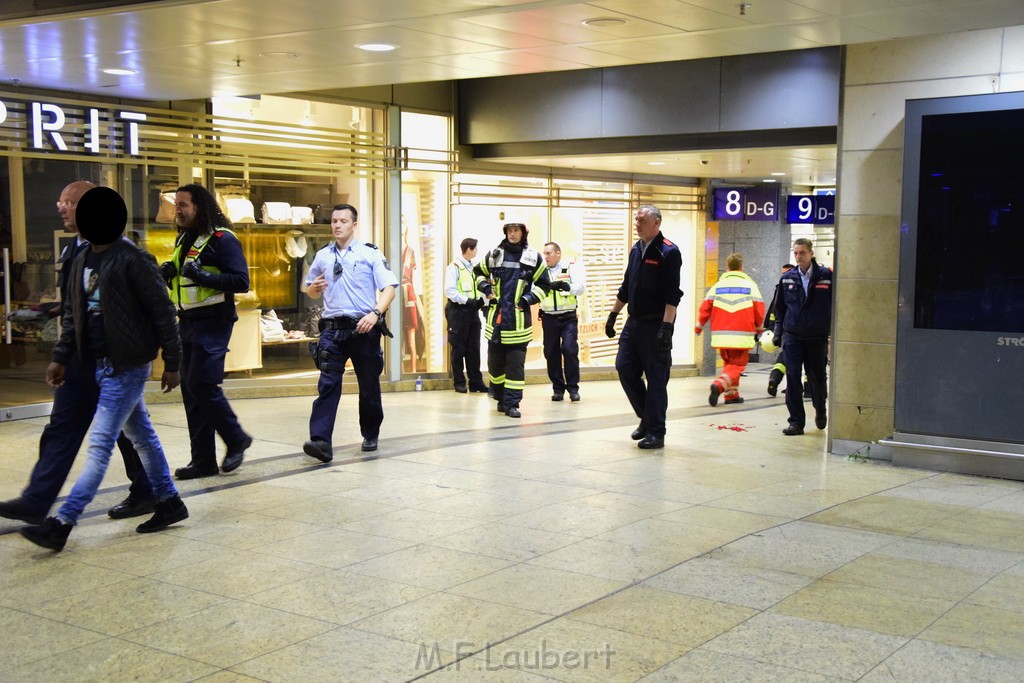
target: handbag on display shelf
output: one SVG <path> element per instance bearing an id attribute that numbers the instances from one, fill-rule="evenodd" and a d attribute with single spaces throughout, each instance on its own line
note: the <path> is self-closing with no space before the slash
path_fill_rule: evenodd
<path id="1" fill-rule="evenodd" d="M 290 208 L 291 223 L 296 224 L 311 224 L 313 221 L 313 209 L 307 206 L 294 206 Z"/>
<path id="2" fill-rule="evenodd" d="M 252 310 L 260 308 L 262 302 L 261 301 L 255 290 L 251 289 L 243 293 L 235 293 L 234 298 L 237 311 L 238 310 Z"/>
<path id="3" fill-rule="evenodd" d="M 285 202 L 265 202 L 262 207 L 262 216 L 264 224 L 291 224 L 291 208 L 289 203 Z"/>
<path id="4" fill-rule="evenodd" d="M 256 221 L 253 203 L 246 197 L 239 195 L 224 194 L 225 214 L 232 223 L 255 223 Z"/>
<path id="5" fill-rule="evenodd" d="M 157 213 L 154 222 L 159 223 L 176 223 L 175 210 L 175 192 L 160 192 L 158 200 L 159 204 Z"/>
<path id="6" fill-rule="evenodd" d="M 272 309 L 261 315 L 260 320 L 261 341 L 266 342 L 271 342 L 284 341 L 286 338 L 283 323 L 277 316 L 275 311 Z"/>

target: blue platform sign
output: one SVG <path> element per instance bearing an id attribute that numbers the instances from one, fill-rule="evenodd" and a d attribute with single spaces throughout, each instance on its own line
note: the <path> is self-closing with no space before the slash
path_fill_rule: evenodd
<path id="1" fill-rule="evenodd" d="M 771 186 L 759 186 L 750 188 L 734 187 L 721 187 L 713 189 L 713 220 L 740 220 L 777 221 L 779 213 L 779 191 L 777 187 Z"/>
<path id="2" fill-rule="evenodd" d="M 787 199 L 787 206 L 786 223 L 791 224 L 817 224 L 832 225 L 835 221 L 835 194 L 830 195 L 790 195 Z"/>

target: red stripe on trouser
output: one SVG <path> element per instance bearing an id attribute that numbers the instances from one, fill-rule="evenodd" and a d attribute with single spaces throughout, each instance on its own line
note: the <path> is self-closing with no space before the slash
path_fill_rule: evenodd
<path id="1" fill-rule="evenodd" d="M 715 381 L 723 388 L 723 398 L 732 399 L 739 396 L 739 390 L 740 376 L 749 362 L 749 349 L 719 348 L 719 353 L 723 361 L 723 374 Z"/>

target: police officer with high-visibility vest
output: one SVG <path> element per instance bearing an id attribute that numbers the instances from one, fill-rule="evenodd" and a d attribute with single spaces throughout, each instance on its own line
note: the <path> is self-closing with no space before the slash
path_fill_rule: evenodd
<path id="1" fill-rule="evenodd" d="M 708 291 L 700 306 L 698 320 L 694 330 L 697 335 L 701 334 L 704 325 L 710 320 L 711 326 L 711 345 L 718 350 L 723 362 L 723 373 L 710 384 L 709 405 L 716 406 L 721 395 L 725 404 L 737 404 L 745 401 L 739 394 L 740 378 L 749 361 L 749 353 L 756 343 L 756 335 L 762 331 L 765 314 L 765 306 L 758 286 L 743 270 L 743 256 L 738 253 L 731 253 L 726 260 L 728 270 Z"/>
<path id="2" fill-rule="evenodd" d="M 552 401 L 562 401 L 567 390 L 572 403 L 580 401 L 579 386 L 578 304 L 585 287 L 585 272 L 581 264 L 561 262 L 561 248 L 554 241 L 544 244 L 543 254 L 553 288 L 541 301 L 539 315 L 542 323 L 544 356 L 546 360 L 547 372 L 552 384 Z"/>
<path id="3" fill-rule="evenodd" d="M 483 382 L 480 366 L 480 335 L 482 327 L 480 311 L 487 301 L 476 286 L 473 260 L 477 255 L 478 239 L 465 237 L 460 244 L 461 256 L 453 260 L 445 269 L 444 290 L 448 301 L 445 308 L 448 342 L 451 348 L 450 355 L 451 370 L 455 391 L 461 393 L 473 392 L 486 393 L 487 389 Z"/>
<path id="4" fill-rule="evenodd" d="M 177 479 L 192 479 L 218 474 L 215 435 L 219 435 L 228 447 L 222 465 L 223 472 L 231 472 L 240 465 L 253 439 L 242 428 L 221 389 L 228 343 L 237 317 L 233 295 L 249 290 L 248 267 L 241 243 L 230 229 L 232 224 L 219 207 L 211 193 L 199 184 L 187 184 L 177 190 L 175 198 L 175 215 L 179 230 L 171 260 L 161 265 L 161 272 L 169 286 L 171 299 L 177 309 L 182 344 L 181 385 L 191 443 L 191 462 L 175 471 Z"/>

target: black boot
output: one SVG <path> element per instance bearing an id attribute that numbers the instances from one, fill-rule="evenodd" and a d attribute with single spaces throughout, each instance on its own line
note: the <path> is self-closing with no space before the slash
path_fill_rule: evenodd
<path id="1" fill-rule="evenodd" d="M 141 524 L 136 529 L 138 533 L 149 533 L 163 530 L 169 526 L 189 517 L 188 510 L 178 494 L 176 494 L 170 498 L 156 503 L 153 517 Z"/>
<path id="2" fill-rule="evenodd" d="M 62 522 L 54 517 L 47 517 L 41 525 L 26 527 L 20 530 L 21 535 L 35 544 L 58 552 L 62 550 L 73 526 Z"/>

